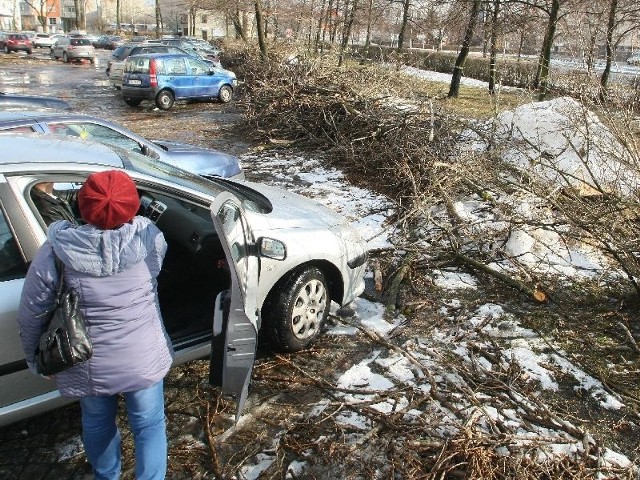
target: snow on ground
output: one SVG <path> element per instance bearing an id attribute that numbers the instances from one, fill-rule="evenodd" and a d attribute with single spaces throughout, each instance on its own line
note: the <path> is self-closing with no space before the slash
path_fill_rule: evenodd
<path id="1" fill-rule="evenodd" d="M 499 421 L 525 445 L 536 445 L 538 462 L 559 455 L 575 456 L 584 454 L 585 438 L 573 438 L 566 429 L 535 425 L 522 416 L 529 406 L 525 397 L 511 409 L 490 395 L 478 394 L 472 404 L 459 393 L 466 387 L 463 373 L 467 368 L 489 377 L 495 368 L 518 368 L 524 380 L 539 389 L 561 394 L 561 389 L 572 389 L 582 395 L 588 395 L 604 409 L 624 409 L 622 399 L 609 393 L 600 382 L 576 366 L 560 348 L 522 325 L 498 305 L 487 303 L 465 314 L 455 293 L 477 288 L 477 279 L 466 273 L 450 269 L 430 271 L 434 287 L 442 290 L 441 326 L 400 346 L 432 374 L 436 385 L 457 402 L 456 407 L 476 422 L 477 428 L 489 430 L 492 422 Z M 623 191 L 634 189 L 638 182 L 620 163 L 610 161 L 612 153 L 624 157 L 625 153 L 615 138 L 597 118 L 573 99 L 561 98 L 545 102 L 524 105 L 511 112 L 504 112 L 486 126 L 505 145 L 503 159 L 551 182 L 562 182 L 568 175 L 584 186 L 597 181 Z M 338 423 L 361 432 L 350 437 L 354 445 L 366 439 L 373 422 L 356 407 L 365 404 L 381 413 L 403 412 L 407 417 L 438 424 L 433 434 L 445 439 L 460 430 L 460 419 L 434 400 L 424 411 L 408 409 L 408 399 L 401 393 L 407 386 L 428 393 L 434 386 L 420 368 L 398 352 L 375 349 L 365 360 L 338 374 L 336 384 L 350 392 L 362 389 L 363 394 L 347 393 L 342 395 L 346 407 L 335 417 Z M 250 155 L 241 159 L 247 171 L 270 171 L 275 184 L 314 198 L 348 217 L 370 243 L 371 248 L 391 245 L 393 233 L 384 226 L 387 215 L 394 207 L 387 199 L 347 184 L 339 171 L 323 167 L 315 159 L 266 155 Z M 505 244 L 506 251 L 527 265 L 547 265 L 547 272 L 573 276 L 601 274 L 606 268 L 606 262 L 594 250 L 582 245 L 567 246 L 556 233 L 526 226 L 510 232 Z M 354 335 L 361 327 L 383 336 L 403 326 L 403 319 L 386 320 L 383 305 L 357 299 L 353 324 L 334 326 L 328 335 Z M 499 231 L 506 225 L 493 211 L 487 212 L 480 200 L 471 198 L 455 203 L 458 215 L 483 229 Z M 499 201 L 515 202 L 524 218 L 537 212 L 537 199 L 502 196 Z M 626 468 L 632 462 L 622 454 L 607 449 L 600 453 L 602 465 Z M 450 82 L 449 75 L 404 67 L 405 73 L 434 81 Z M 486 140 L 469 130 L 464 139 L 468 148 L 479 150 L 487 148 Z M 289 465 L 289 478 L 304 476 L 305 462 Z M 310 416 L 324 419 L 329 401 L 317 403 Z M 441 360 L 452 355 L 460 361 L 458 373 Z M 497 359 L 482 355 L 483 351 L 493 351 L 496 343 L 502 346 Z M 486 83 L 463 78 L 464 85 L 486 88 Z M 287 178 L 302 179 L 308 183 L 303 188 L 290 183 Z M 540 438 L 545 438 L 544 446 L 537 445 Z M 247 475 L 247 480 L 258 477 Z"/>
<path id="2" fill-rule="evenodd" d="M 489 431 L 492 422 L 500 421 L 524 445 L 533 445 L 539 462 L 558 455 L 577 456 L 584 454 L 584 439 L 573 437 L 561 428 L 542 427 L 524 419 L 523 408 L 509 408 L 499 403 L 490 395 L 478 395 L 472 404 L 458 392 L 464 391 L 466 380 L 442 360 L 453 355 L 458 359 L 460 371 L 475 368 L 488 375 L 496 368 L 518 368 L 526 381 L 540 390 L 560 392 L 560 384 L 583 395 L 588 395 L 604 409 L 624 409 L 622 400 L 606 391 L 601 383 L 574 365 L 563 351 L 523 326 L 498 305 L 487 303 L 464 315 L 461 308 L 463 302 L 455 297 L 456 293 L 477 288 L 477 280 L 469 274 L 452 269 L 431 271 L 434 287 L 443 291 L 440 313 L 443 319 L 442 326 L 400 346 L 422 365 L 423 370 L 397 352 L 373 349 L 369 357 L 343 372 L 337 372 L 336 385 L 350 392 L 341 394 L 344 406 L 335 417 L 336 422 L 352 431 L 348 440 L 358 446 L 367 439 L 374 422 L 357 407 L 364 405 L 383 414 L 399 412 L 416 422 L 429 422 L 436 425 L 434 436 L 444 439 L 455 435 L 461 428 L 460 419 L 434 400 L 423 411 L 409 408 L 409 399 L 402 393 L 407 387 L 428 394 L 433 387 L 424 371 L 431 372 L 438 388 L 453 399 L 456 407 L 474 421 L 477 428 Z M 391 245 L 393 233 L 384 227 L 387 214 L 393 210 L 393 205 L 385 198 L 347 184 L 339 171 L 323 167 L 318 160 L 307 158 L 261 154 L 242 157 L 245 169 L 250 172 L 269 172 L 273 177 L 269 182 L 314 198 L 348 217 L 365 237 L 371 239 L 370 248 Z M 354 335 L 361 327 L 382 336 L 403 327 L 403 319 L 385 320 L 383 305 L 360 298 L 355 303 L 355 315 L 349 324 L 336 326 L 327 331 L 328 335 Z M 567 269 L 575 262 L 575 272 L 591 261 L 575 253 L 567 256 L 566 247 L 549 240 L 545 246 L 549 253 L 565 259 Z M 525 254 L 536 246 L 530 234 L 521 233 L 508 239 L 513 251 Z M 244 471 L 244 480 L 256 480 L 275 457 L 261 457 Z M 620 453 L 607 450 L 602 456 L 603 465 L 623 468 L 631 464 L 630 460 Z M 329 400 L 317 403 L 309 415 L 319 421 L 332 414 Z M 296 461 L 289 466 L 288 478 L 304 478 L 305 462 Z M 502 346 L 497 364 L 477 351 L 492 351 L 496 341 Z M 472 215 L 471 201 L 460 206 L 461 212 Z M 291 184 L 290 178 L 303 179 L 309 183 L 303 186 Z M 521 406 L 527 407 L 527 399 L 522 397 Z M 543 447 L 538 444 L 540 438 L 545 438 Z M 364 393 L 350 393 L 359 390 Z"/>

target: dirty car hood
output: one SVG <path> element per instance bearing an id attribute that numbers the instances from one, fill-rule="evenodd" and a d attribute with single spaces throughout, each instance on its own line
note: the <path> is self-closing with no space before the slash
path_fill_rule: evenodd
<path id="1" fill-rule="evenodd" d="M 271 212 L 265 215 L 257 215 L 261 219 L 252 219 L 252 225 L 256 220 L 260 223 L 265 222 L 268 227 L 273 229 L 290 228 L 327 228 L 347 223 L 345 217 L 338 214 L 316 201 L 294 193 L 261 184 L 244 181 L 243 184 L 257 191 L 269 199 L 273 208 Z M 249 216 L 254 217 L 250 212 Z"/>
<path id="2" fill-rule="evenodd" d="M 216 150 L 178 142 L 163 140 L 152 140 L 153 143 L 158 146 L 182 167 L 196 174 L 207 175 L 218 175 L 224 177 L 231 177 L 241 172 L 239 165 L 238 157 Z M 212 165 L 215 165 L 215 171 L 212 171 Z"/>

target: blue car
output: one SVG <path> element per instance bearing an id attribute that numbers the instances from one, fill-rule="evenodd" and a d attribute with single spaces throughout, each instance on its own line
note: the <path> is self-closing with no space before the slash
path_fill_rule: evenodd
<path id="1" fill-rule="evenodd" d="M 129 57 L 125 64 L 121 90 L 125 102 L 131 106 L 137 106 L 144 100 L 153 100 L 158 108 L 164 110 L 170 109 L 176 100 L 218 100 L 223 103 L 229 102 L 232 98 L 234 89 L 237 85 L 237 79 L 233 72 L 215 66 L 202 60 L 186 54 L 143 54 Z"/>

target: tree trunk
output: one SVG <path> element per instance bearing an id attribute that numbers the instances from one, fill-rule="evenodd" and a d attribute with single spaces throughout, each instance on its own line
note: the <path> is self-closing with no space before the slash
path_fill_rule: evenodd
<path id="1" fill-rule="evenodd" d="M 241 17 L 241 12 L 237 8 L 230 16 L 233 27 L 237 38 L 242 39 L 244 43 L 247 43 L 248 41 L 243 23 Z"/>
<path id="2" fill-rule="evenodd" d="M 551 10 L 549 12 L 549 21 L 547 27 L 539 60 L 538 68 L 534 82 L 534 87 L 538 89 L 538 100 L 542 102 L 547 94 L 549 70 L 551 56 L 551 52 L 554 41 L 560 7 L 560 0 L 552 0 Z"/>
<path id="3" fill-rule="evenodd" d="M 373 14 L 372 10 L 373 4 L 373 0 L 368 0 L 367 11 L 367 24 L 365 44 L 364 47 L 365 55 L 368 59 L 369 48 L 371 40 L 371 31 Z"/>
<path id="4" fill-rule="evenodd" d="M 608 80 L 610 73 L 614 52 L 613 43 L 613 32 L 615 28 L 615 22 L 618 0 L 610 0 L 610 5 L 606 36 L 606 42 L 605 67 L 600 79 L 600 85 L 599 98 L 602 102 L 606 101 L 607 93 Z"/>
<path id="5" fill-rule="evenodd" d="M 465 34 L 462 47 L 457 57 L 452 76 L 448 97 L 457 97 L 459 93 L 459 87 L 463 72 L 465 62 L 469 52 L 474 30 L 476 23 L 481 0 L 474 0 L 472 6 L 469 21 L 465 31 Z"/>
<path id="6" fill-rule="evenodd" d="M 155 34 L 156 38 L 160 38 L 161 36 L 162 16 L 161 12 L 160 1 L 156 0 L 155 5 L 155 17 L 156 23 Z"/>
<path id="7" fill-rule="evenodd" d="M 121 0 L 116 0 L 116 34 L 120 34 L 121 30 Z"/>
<path id="8" fill-rule="evenodd" d="M 358 4 L 357 0 L 353 0 L 347 21 L 344 27 L 343 31 L 343 35 L 340 52 L 338 66 L 342 66 L 344 54 L 345 49 L 346 50 L 351 33 L 352 27 L 354 21 L 356 9 L 358 8 Z"/>
<path id="9" fill-rule="evenodd" d="M 264 32 L 264 21 L 263 17 L 261 1 L 259 0 L 255 0 L 254 2 L 258 40 L 260 52 L 263 59 L 266 59 L 268 54 Z"/>
<path id="10" fill-rule="evenodd" d="M 398 38 L 398 42 L 397 51 L 401 53 L 404 43 L 404 39 L 408 22 L 409 16 L 410 0 L 404 0 L 403 5 L 403 14 L 401 26 Z"/>
<path id="11" fill-rule="evenodd" d="M 319 16 L 318 15 L 318 20 L 316 33 L 315 44 L 315 52 L 317 53 L 322 50 L 321 40 L 321 36 L 326 24 L 325 22 L 326 12 L 325 8 L 326 6 L 326 0 L 322 0 L 322 3 Z"/>
<path id="12" fill-rule="evenodd" d="M 489 81 L 489 92 L 493 95 L 495 94 L 496 76 L 497 40 L 498 32 L 498 21 L 500 10 L 500 0 L 494 0 L 493 4 L 492 21 L 490 37 L 490 44 Z"/>

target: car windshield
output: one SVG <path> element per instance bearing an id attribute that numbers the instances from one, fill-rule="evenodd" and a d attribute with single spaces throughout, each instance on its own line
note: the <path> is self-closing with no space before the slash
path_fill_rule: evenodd
<path id="1" fill-rule="evenodd" d="M 271 202 L 263 195 L 249 187 L 217 177 L 213 178 L 206 178 L 175 167 L 168 163 L 153 160 L 143 155 L 116 147 L 112 147 L 121 159 L 126 169 L 152 176 L 214 197 L 223 192 L 230 192 L 237 196 L 247 210 L 263 213 L 269 213 L 272 209 Z"/>
<path id="2" fill-rule="evenodd" d="M 86 39 L 71 39 L 71 41 L 70 43 L 75 46 L 86 46 L 91 45 L 91 44 L 90 40 Z"/>

